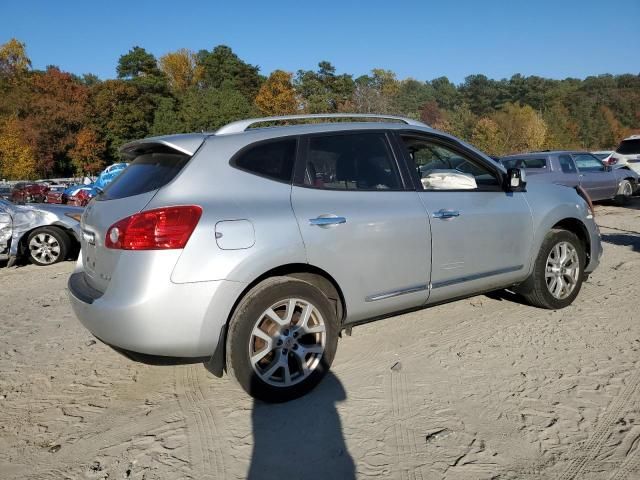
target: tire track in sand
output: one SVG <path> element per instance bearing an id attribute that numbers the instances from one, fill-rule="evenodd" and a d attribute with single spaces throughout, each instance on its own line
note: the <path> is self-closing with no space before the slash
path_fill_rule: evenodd
<path id="1" fill-rule="evenodd" d="M 634 397 L 638 389 L 640 382 L 640 370 L 638 368 L 630 377 L 627 385 L 622 392 L 612 403 L 602 418 L 597 424 L 594 432 L 585 444 L 581 445 L 573 452 L 575 456 L 563 473 L 558 476 L 558 480 L 572 480 L 581 478 L 580 475 L 588 464 L 593 461 L 611 434 L 615 429 L 615 424 L 628 409 L 634 405 Z M 628 461 L 623 462 L 624 472 L 621 467 L 621 477 L 613 477 L 616 478 L 625 478 L 629 469 L 634 467 L 633 462 L 637 463 L 637 459 L 632 458 Z M 637 451 L 634 457 L 637 457 Z"/>
<path id="2" fill-rule="evenodd" d="M 180 409 L 186 418 L 188 449 L 192 468 L 199 479 L 220 479 L 225 478 L 224 456 L 221 446 L 221 439 L 217 424 L 219 420 L 215 416 L 210 404 L 211 400 L 206 396 L 202 388 L 202 380 L 205 370 L 202 365 L 190 365 L 176 369 L 176 392 Z"/>

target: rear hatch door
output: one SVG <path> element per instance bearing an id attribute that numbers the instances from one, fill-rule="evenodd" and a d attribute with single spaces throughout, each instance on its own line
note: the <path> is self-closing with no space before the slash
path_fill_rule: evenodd
<path id="1" fill-rule="evenodd" d="M 87 283 L 101 293 L 106 290 L 123 251 L 105 248 L 106 235 L 109 228 L 118 221 L 143 210 L 159 190 L 173 180 L 188 162 L 204 139 L 204 134 L 198 144 L 192 141 L 190 150 L 167 142 L 150 139 L 125 145 L 121 151 L 130 164 L 106 189 L 90 202 L 86 208 L 81 220 L 82 236 L 81 241 L 83 262 Z"/>

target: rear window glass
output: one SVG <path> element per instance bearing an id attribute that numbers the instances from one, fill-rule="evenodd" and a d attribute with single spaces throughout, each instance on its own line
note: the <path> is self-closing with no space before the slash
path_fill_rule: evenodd
<path id="1" fill-rule="evenodd" d="M 171 181 L 184 167 L 191 157 L 167 147 L 157 147 L 142 152 L 131 160 L 130 165 L 107 186 L 103 194 L 98 196 L 98 200 L 108 200 L 124 198 L 159 189 Z"/>
<path id="2" fill-rule="evenodd" d="M 546 168 L 546 159 L 542 158 L 513 158 L 509 159 L 504 159 L 502 162 L 507 169 L 512 168 L 516 168 L 539 169 Z"/>
<path id="3" fill-rule="evenodd" d="M 617 153 L 625 155 L 634 154 L 640 154 L 640 139 L 632 139 L 628 140 L 623 140 L 616 151 Z"/>
<path id="4" fill-rule="evenodd" d="M 265 143 L 261 143 L 251 147 L 240 154 L 233 162 L 236 167 L 258 175 L 285 182 L 290 182 L 292 175 L 295 158 L 297 140 L 293 138 Z"/>

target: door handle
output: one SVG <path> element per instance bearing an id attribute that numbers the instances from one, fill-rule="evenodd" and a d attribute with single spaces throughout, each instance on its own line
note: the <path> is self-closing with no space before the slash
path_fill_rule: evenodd
<path id="1" fill-rule="evenodd" d="M 441 209 L 441 210 L 435 212 L 431 215 L 435 218 L 444 219 L 449 219 L 460 216 L 460 212 L 458 211 Z"/>
<path id="2" fill-rule="evenodd" d="M 319 216 L 315 218 L 309 220 L 310 225 L 321 226 L 321 227 L 330 226 L 334 226 L 346 223 L 346 218 L 338 216 L 330 215 L 332 216 Z"/>

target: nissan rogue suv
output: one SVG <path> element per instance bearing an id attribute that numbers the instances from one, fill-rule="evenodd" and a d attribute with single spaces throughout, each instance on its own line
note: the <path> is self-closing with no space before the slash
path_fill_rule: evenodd
<path id="1" fill-rule="evenodd" d="M 69 280 L 70 301 L 78 318 L 96 337 L 116 348 L 146 354 L 176 357 L 208 357 L 208 368 L 217 375 L 231 374 L 250 395 L 266 401 L 285 401 L 305 394 L 321 381 L 334 359 L 340 332 L 356 324 L 495 289 L 512 288 L 537 307 L 559 309 L 574 302 L 585 276 L 597 267 L 602 252 L 599 233 L 586 195 L 566 186 L 543 184 L 526 187 L 524 170 L 506 168 L 464 142 L 411 119 L 370 115 L 338 114 L 275 117 L 234 122 L 214 132 L 148 138 L 123 145 L 121 152 L 131 165 L 87 206 L 82 217 L 82 253 Z M 286 121 L 306 124 L 272 126 Z"/>

